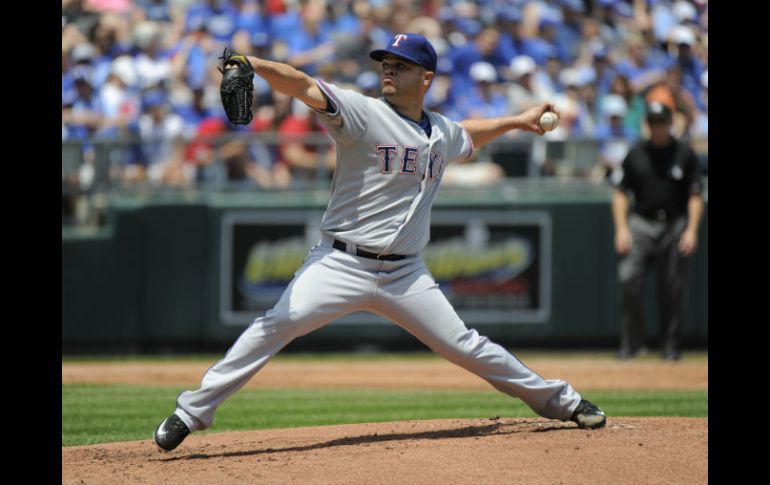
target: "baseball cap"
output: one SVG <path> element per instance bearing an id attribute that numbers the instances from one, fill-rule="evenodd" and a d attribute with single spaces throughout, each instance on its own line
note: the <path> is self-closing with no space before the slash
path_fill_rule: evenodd
<path id="1" fill-rule="evenodd" d="M 672 28 L 670 32 L 670 37 L 673 42 L 677 44 L 685 44 L 690 46 L 694 45 L 696 41 L 695 36 L 692 30 L 687 27 L 682 25 L 679 25 Z"/>
<path id="2" fill-rule="evenodd" d="M 72 49 L 71 54 L 71 58 L 74 63 L 86 62 L 90 62 L 96 55 L 96 49 L 94 45 L 90 43 L 82 43 L 77 45 Z"/>
<path id="3" fill-rule="evenodd" d="M 672 6 L 672 10 L 674 15 L 680 22 L 693 21 L 697 19 L 697 12 L 696 7 L 689 2 L 683 0 L 679 0 L 674 2 Z"/>
<path id="4" fill-rule="evenodd" d="M 627 102 L 622 96 L 615 94 L 609 94 L 604 99 L 602 103 L 602 111 L 606 117 L 611 117 L 615 116 L 623 118 L 627 113 Z"/>
<path id="5" fill-rule="evenodd" d="M 381 62 L 385 54 L 389 53 L 407 60 L 423 67 L 430 71 L 436 72 L 437 62 L 437 55 L 432 45 L 424 36 L 415 33 L 395 34 L 385 49 L 380 49 L 370 52 L 369 57 L 377 62 Z"/>
<path id="6" fill-rule="evenodd" d="M 494 83 L 497 78 L 497 72 L 494 66 L 487 62 L 476 62 L 471 66 L 470 71 L 470 76 L 474 81 L 479 82 L 483 82 Z"/>
<path id="7" fill-rule="evenodd" d="M 525 55 L 521 55 L 513 58 L 510 65 L 511 72 L 515 80 L 526 74 L 532 74 L 536 69 L 536 65 L 534 60 L 530 57 Z"/>
<path id="8" fill-rule="evenodd" d="M 657 101 L 653 101 L 648 103 L 646 107 L 646 117 L 648 121 L 670 121 L 672 117 L 672 113 L 670 108 L 663 104 Z"/>

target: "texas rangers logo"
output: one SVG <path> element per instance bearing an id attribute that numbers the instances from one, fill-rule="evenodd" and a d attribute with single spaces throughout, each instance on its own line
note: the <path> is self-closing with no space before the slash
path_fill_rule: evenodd
<path id="1" fill-rule="evenodd" d="M 410 146 L 394 144 L 392 145 L 377 145 L 376 150 L 379 160 L 381 174 L 389 174 L 393 173 L 394 165 L 396 165 L 396 173 L 402 175 L 418 175 L 419 148 Z M 428 178 L 432 181 L 436 181 L 440 176 L 445 164 L 444 156 L 441 152 L 433 151 L 429 155 L 425 171 Z"/>
<path id="2" fill-rule="evenodd" d="M 407 40 L 408 36 L 403 34 L 399 34 L 394 37 L 395 38 L 395 42 L 391 45 L 394 47 L 399 47 L 399 43 L 403 40 Z"/>

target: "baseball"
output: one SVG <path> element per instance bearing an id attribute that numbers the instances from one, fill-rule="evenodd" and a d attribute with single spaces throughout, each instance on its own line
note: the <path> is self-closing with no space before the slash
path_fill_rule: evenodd
<path id="1" fill-rule="evenodd" d="M 551 111 L 547 111 L 540 116 L 539 123 L 541 127 L 544 131 L 552 131 L 557 127 L 559 122 L 559 118 L 557 114 Z"/>

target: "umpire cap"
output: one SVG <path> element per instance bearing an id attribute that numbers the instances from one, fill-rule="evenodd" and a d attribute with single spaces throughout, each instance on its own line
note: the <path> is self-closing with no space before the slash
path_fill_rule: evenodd
<path id="1" fill-rule="evenodd" d="M 660 102 L 656 101 L 652 101 L 646 105 L 646 117 L 648 121 L 670 121 L 672 118 L 672 112 L 670 108 L 664 104 Z"/>
<path id="2" fill-rule="evenodd" d="M 435 50 L 429 41 L 424 36 L 414 33 L 407 33 L 405 34 L 396 34 L 388 43 L 386 48 L 372 51 L 369 55 L 371 59 L 381 62 L 385 54 L 389 53 L 407 60 L 413 63 L 421 66 L 430 71 L 435 72 L 437 67 L 437 55 Z"/>

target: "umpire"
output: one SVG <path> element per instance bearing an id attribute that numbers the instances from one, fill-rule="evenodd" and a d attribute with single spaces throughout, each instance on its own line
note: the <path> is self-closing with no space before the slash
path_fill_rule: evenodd
<path id="1" fill-rule="evenodd" d="M 670 133 L 673 112 L 658 101 L 647 104 L 646 117 L 650 131 L 649 139 L 640 141 L 629 152 L 623 162 L 613 196 L 612 211 L 615 228 L 615 249 L 622 256 L 618 272 L 622 293 L 622 331 L 619 358 L 626 359 L 637 356 L 644 342 L 643 287 L 645 276 L 651 268 L 655 266 L 658 310 L 663 359 L 675 361 L 680 359 L 679 336 L 684 310 L 684 292 L 686 287 L 689 258 L 696 250 L 698 226 L 703 212 L 702 186 L 701 175 L 695 153 L 687 142 L 675 139 Z"/>

